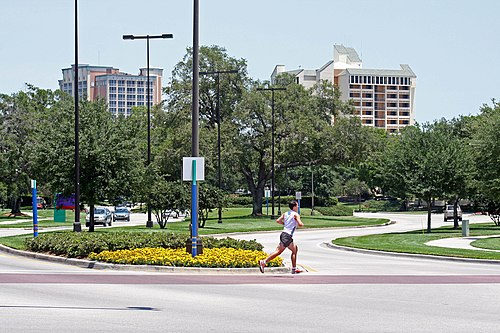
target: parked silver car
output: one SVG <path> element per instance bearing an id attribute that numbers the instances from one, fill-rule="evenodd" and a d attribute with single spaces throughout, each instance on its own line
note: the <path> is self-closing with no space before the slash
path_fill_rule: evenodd
<path id="1" fill-rule="evenodd" d="M 105 226 L 111 226 L 113 217 L 111 212 L 108 208 L 104 207 L 96 207 L 94 210 L 94 225 L 101 224 Z M 86 227 L 90 227 L 90 211 L 86 216 Z"/>
<path id="2" fill-rule="evenodd" d="M 446 205 L 444 211 L 444 221 L 448 221 L 448 219 L 454 220 L 454 205 Z M 459 205 L 457 205 L 457 210 L 458 220 L 462 221 L 462 213 L 461 209 Z"/>
<path id="3" fill-rule="evenodd" d="M 130 221 L 130 212 L 127 208 L 123 207 L 117 207 L 114 212 L 113 215 L 113 221 L 121 220 L 128 221 L 126 222 Z"/>

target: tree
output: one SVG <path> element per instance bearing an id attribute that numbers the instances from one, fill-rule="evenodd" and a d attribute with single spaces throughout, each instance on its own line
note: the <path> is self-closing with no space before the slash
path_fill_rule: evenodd
<path id="1" fill-rule="evenodd" d="M 37 179 L 32 172 L 33 164 L 30 157 L 36 143 L 32 134 L 36 125 L 35 116 L 51 108 L 55 102 L 57 95 L 48 90 L 39 89 L 31 85 L 27 85 L 26 90 L 12 95 L 0 95 L 0 131 L 1 135 L 0 146 L 0 151 L 2 166 L 0 169 L 2 182 L 8 197 L 9 205 L 11 209 L 11 215 L 20 215 L 21 196 L 29 194 L 30 179 Z"/>
<path id="2" fill-rule="evenodd" d="M 203 183 L 199 188 L 199 195 L 198 208 L 200 220 L 199 221 L 199 227 L 201 228 L 205 227 L 206 222 L 208 218 L 208 214 L 218 207 L 223 207 L 225 204 L 225 197 L 222 191 L 218 188 L 207 183 Z"/>
<path id="3" fill-rule="evenodd" d="M 361 197 L 369 193 L 369 188 L 366 183 L 356 178 L 355 178 L 348 180 L 345 186 L 345 190 L 347 195 L 351 197 L 355 197 L 357 199 L 359 207 L 358 210 L 361 211 Z"/>
<path id="4" fill-rule="evenodd" d="M 189 199 L 190 199 L 188 191 L 184 185 L 180 181 L 172 182 L 167 182 L 161 177 L 156 177 L 156 179 L 149 188 L 149 193 L 151 196 L 150 202 L 152 210 L 161 229 L 165 229 L 168 221 L 174 212 L 185 211 L 189 208 Z"/>
<path id="5" fill-rule="evenodd" d="M 110 114 L 104 101 L 89 102 L 80 100 L 80 122 L 79 126 L 80 146 L 80 192 L 81 202 L 89 205 L 91 218 L 89 232 L 94 230 L 93 220 L 94 206 L 101 200 L 113 200 L 118 196 L 130 195 L 136 187 L 144 167 L 144 152 L 140 148 L 144 140 L 145 116 L 138 114 L 128 118 L 120 117 L 115 118 Z M 67 128 L 73 129 L 74 123 L 74 113 L 73 104 L 68 95 L 61 95 L 60 99 L 50 108 L 38 113 L 36 118 L 37 124 L 33 133 L 34 143 L 31 158 L 33 162 L 33 170 L 36 175 L 55 192 L 62 192 L 66 194 L 74 193 L 74 132 Z"/>
<path id="6" fill-rule="evenodd" d="M 390 144 L 385 156 L 381 161 L 381 172 L 384 186 L 384 190 L 395 196 L 406 198 L 413 195 L 426 201 L 427 205 L 427 232 L 431 232 L 431 214 L 432 200 L 443 196 L 454 188 L 453 182 L 457 181 L 454 175 L 457 171 L 457 164 L 454 164 L 458 156 L 457 145 L 450 127 L 445 120 L 439 120 L 432 123 L 427 123 L 423 125 L 411 126 L 404 128 L 399 136 L 395 137 Z"/>
<path id="7" fill-rule="evenodd" d="M 475 163 L 475 170 L 474 174 L 475 184 L 480 195 L 487 202 L 488 208 L 488 213 L 496 225 L 500 225 L 500 170 L 499 166 L 500 162 L 500 103 L 493 99 L 492 105 L 482 105 L 481 113 L 472 124 L 473 128 L 473 134 L 471 142 L 472 150 Z"/>

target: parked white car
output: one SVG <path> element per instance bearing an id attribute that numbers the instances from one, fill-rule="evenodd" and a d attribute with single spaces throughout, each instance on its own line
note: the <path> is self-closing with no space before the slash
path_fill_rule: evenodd
<path id="1" fill-rule="evenodd" d="M 454 205 L 446 205 L 444 211 L 444 221 L 448 221 L 449 219 L 454 220 Z M 462 221 L 462 212 L 460 207 L 458 204 L 457 209 L 458 220 Z"/>
<path id="2" fill-rule="evenodd" d="M 111 226 L 112 224 L 112 214 L 110 210 L 108 208 L 104 207 L 96 207 L 94 210 L 94 225 L 101 224 L 105 226 Z M 90 227 L 90 211 L 86 216 L 86 227 Z"/>

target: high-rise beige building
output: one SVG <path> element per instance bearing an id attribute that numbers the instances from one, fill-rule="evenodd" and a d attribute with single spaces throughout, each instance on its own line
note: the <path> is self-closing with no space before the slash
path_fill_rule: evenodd
<path id="1" fill-rule="evenodd" d="M 138 75 L 134 75 L 121 72 L 116 68 L 103 66 L 93 66 L 85 64 L 78 66 L 78 92 L 80 97 L 92 101 L 102 97 L 108 104 L 109 111 L 114 115 L 122 115 L 126 116 L 130 115 L 133 106 L 147 106 L 147 68 L 141 68 Z M 149 68 L 150 86 L 149 92 L 150 96 L 150 106 L 155 105 L 160 103 L 162 99 L 162 79 L 163 69 L 155 68 Z M 62 69 L 63 79 L 59 81 L 59 87 L 63 91 L 73 95 L 74 70 L 74 65 L 70 68 Z"/>
<path id="2" fill-rule="evenodd" d="M 334 45 L 334 58 L 317 70 L 308 70 L 302 69 L 289 71 L 285 71 L 285 66 L 281 65 L 276 66 L 271 77 L 271 83 L 275 83 L 277 76 L 282 73 L 288 73 L 295 76 L 297 83 L 309 89 L 324 79 L 337 86 L 341 93 L 341 97 L 344 101 L 352 100 L 355 108 L 355 115 L 359 116 L 364 125 L 382 128 L 391 133 L 399 132 L 401 128 L 414 124 L 414 107 L 416 80 L 416 76 L 409 65 L 400 65 L 400 69 L 362 69 L 362 62 L 355 49 L 341 45 Z"/>

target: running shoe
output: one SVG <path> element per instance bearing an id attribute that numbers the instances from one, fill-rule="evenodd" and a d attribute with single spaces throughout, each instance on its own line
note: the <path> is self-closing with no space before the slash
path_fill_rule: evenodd
<path id="1" fill-rule="evenodd" d="M 292 267 L 292 272 L 290 273 L 294 274 L 298 274 L 303 272 L 304 271 L 298 268 L 293 269 Z"/>
<path id="2" fill-rule="evenodd" d="M 266 264 L 265 260 L 259 260 L 259 268 L 261 273 L 264 273 L 264 269 L 266 265 Z"/>

